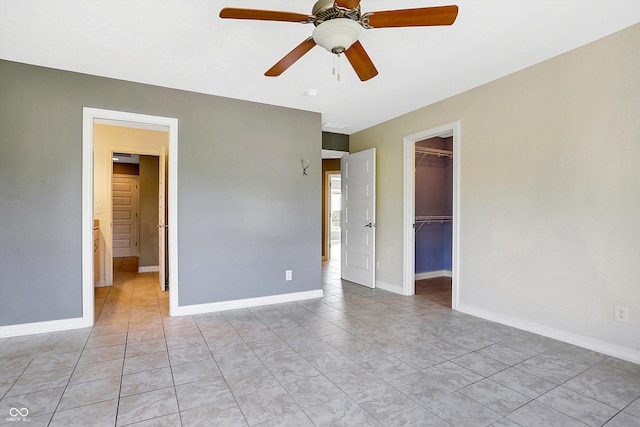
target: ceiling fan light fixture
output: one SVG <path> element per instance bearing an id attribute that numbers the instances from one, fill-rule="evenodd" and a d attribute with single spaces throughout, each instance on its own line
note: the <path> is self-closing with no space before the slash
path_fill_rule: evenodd
<path id="1" fill-rule="evenodd" d="M 313 30 L 313 39 L 315 43 L 323 47 L 330 52 L 337 54 L 341 54 L 351 47 L 358 39 L 362 28 L 358 22 L 347 18 L 336 18 L 321 23 Z"/>

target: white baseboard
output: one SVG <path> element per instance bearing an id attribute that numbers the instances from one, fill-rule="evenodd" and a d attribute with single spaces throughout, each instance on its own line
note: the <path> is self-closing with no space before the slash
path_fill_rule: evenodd
<path id="1" fill-rule="evenodd" d="M 100 281 L 93 286 L 96 288 L 100 287 L 104 287 L 109 286 L 106 283 L 106 281 Z"/>
<path id="2" fill-rule="evenodd" d="M 90 326 L 83 323 L 83 318 L 70 318 L 72 319 L 67 319 L 12 325 L 4 326 L 0 326 L 0 338 L 10 337 L 34 334 L 60 331 L 83 328 Z"/>
<path id="3" fill-rule="evenodd" d="M 255 307 L 266 305 L 299 301 L 310 299 L 321 298 L 324 296 L 322 288 L 317 290 L 284 294 L 260 297 L 203 304 L 197 304 L 185 306 L 178 306 L 171 315 L 177 316 L 201 314 L 228 310 Z"/>
<path id="4" fill-rule="evenodd" d="M 140 266 L 138 269 L 138 273 L 158 272 L 159 272 L 159 266 L 155 265 L 157 266 Z"/>
<path id="5" fill-rule="evenodd" d="M 387 283 L 379 281 L 376 281 L 376 288 L 402 295 L 403 294 L 403 290 L 402 285 L 394 285 Z"/>
<path id="6" fill-rule="evenodd" d="M 595 339 L 581 335 L 542 325 L 532 322 L 464 304 L 459 303 L 457 309 L 461 312 L 495 322 L 551 338 L 608 355 L 634 363 L 640 364 L 640 351 L 635 350 L 628 348 L 619 346 Z"/>
<path id="7" fill-rule="evenodd" d="M 439 270 L 437 271 L 423 272 L 419 273 L 415 273 L 415 280 L 421 280 L 434 278 L 439 277 L 452 277 L 452 271 L 448 270 Z"/>

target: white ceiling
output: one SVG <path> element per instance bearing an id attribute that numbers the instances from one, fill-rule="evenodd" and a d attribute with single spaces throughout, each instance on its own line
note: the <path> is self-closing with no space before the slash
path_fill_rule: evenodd
<path id="1" fill-rule="evenodd" d="M 346 124 L 343 130 L 324 126 L 327 131 L 350 134 L 506 75 L 640 22 L 640 0 L 361 0 L 362 12 L 456 4 L 461 8 L 457 21 L 449 27 L 375 29 L 363 31 L 360 40 L 379 70 L 379 75 L 368 82 L 361 83 L 344 57 L 341 62 L 342 78 L 339 83 L 332 74 L 333 55 L 317 46 L 278 78 L 264 77 L 264 72 L 312 33 L 313 26 L 309 24 L 251 21 L 222 20 L 217 16 L 222 6 L 242 7 L 310 13 L 315 0 L 0 0 L 0 58 L 96 75 L 320 112 L 324 123 Z M 318 91 L 318 97 L 309 97 L 304 93 L 312 88 Z"/>

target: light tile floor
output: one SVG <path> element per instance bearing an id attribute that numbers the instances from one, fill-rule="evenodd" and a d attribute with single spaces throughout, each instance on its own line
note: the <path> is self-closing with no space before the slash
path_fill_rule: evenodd
<path id="1" fill-rule="evenodd" d="M 323 272 L 324 299 L 185 317 L 168 318 L 168 294 L 157 291 L 154 274 L 135 274 L 130 259 L 120 263 L 115 286 L 96 290 L 97 323 L 90 329 L 0 339 L 0 424 L 39 426 L 361 426 L 597 426 L 640 427 L 640 366 L 560 342 L 451 311 L 425 296 L 404 297 L 347 283 L 339 279 L 339 265 L 325 264 Z M 15 411 L 28 408 L 28 425 Z"/>

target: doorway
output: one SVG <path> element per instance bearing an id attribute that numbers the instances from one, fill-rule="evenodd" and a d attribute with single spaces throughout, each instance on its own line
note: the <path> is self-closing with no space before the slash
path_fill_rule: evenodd
<path id="1" fill-rule="evenodd" d="M 329 254 L 328 258 L 332 260 L 340 260 L 341 252 L 341 177 L 340 172 L 334 172 L 332 173 L 328 173 L 329 185 L 328 205 L 329 211 L 329 223 L 327 240 L 329 241 Z"/>
<path id="2" fill-rule="evenodd" d="M 460 122 L 456 122 L 404 137 L 404 186 L 403 197 L 404 201 L 403 224 L 403 295 L 412 295 L 416 293 L 416 278 L 430 278 L 429 275 L 416 277 L 416 235 L 424 226 L 431 227 L 432 222 L 439 224 L 442 232 L 450 228 L 450 262 L 441 265 L 450 266 L 450 270 L 445 268 L 434 270 L 434 277 L 446 276 L 449 271 L 451 275 L 451 309 L 457 309 L 459 292 L 458 288 L 459 232 L 459 182 L 460 158 L 459 154 L 460 138 Z M 417 215 L 416 206 L 416 144 L 434 138 L 439 138 L 443 140 L 450 140 L 449 150 L 445 145 L 433 149 L 444 151 L 439 154 L 451 156 L 451 185 L 450 202 L 441 202 L 443 209 L 439 212 L 424 212 L 424 215 Z M 437 234 L 437 230 L 433 227 L 431 232 Z"/>
<path id="3" fill-rule="evenodd" d="M 134 151 L 147 155 L 159 157 L 160 171 L 167 167 L 166 197 L 162 191 L 162 208 L 157 211 L 167 212 L 166 220 L 158 224 L 159 248 L 166 243 L 164 238 L 168 237 L 167 254 L 169 271 L 171 275 L 172 291 L 169 296 L 169 311 L 172 315 L 178 310 L 177 234 L 167 230 L 177 230 L 177 159 L 178 149 L 177 119 L 85 107 L 83 111 L 83 159 L 82 256 L 83 269 L 82 286 L 83 310 L 83 326 L 92 326 L 94 321 L 94 297 L 93 224 L 99 224 L 103 256 L 99 267 L 102 280 L 107 284 L 113 283 L 112 248 L 111 229 L 112 225 L 111 196 L 112 190 L 111 181 L 113 152 L 125 153 Z M 98 125 L 115 126 L 121 128 L 162 130 L 168 134 L 166 147 L 159 147 L 155 145 L 138 147 L 123 138 L 118 142 L 102 146 L 96 145 L 95 130 Z M 164 263 L 164 257 L 160 257 L 160 263 Z"/>
<path id="4" fill-rule="evenodd" d="M 96 171 L 94 175 L 94 190 L 96 217 L 104 224 L 101 234 L 103 241 L 104 280 L 101 284 L 108 286 L 113 285 L 113 258 L 142 256 L 140 266 L 146 266 L 159 273 L 159 285 L 163 291 L 166 284 L 165 244 L 164 228 L 160 225 L 165 223 L 166 213 L 164 206 L 166 198 L 165 178 L 166 171 L 164 166 L 169 135 L 165 129 L 148 129 L 144 127 L 132 128 L 113 121 L 106 123 L 101 122 L 94 124 L 94 135 Z M 155 253 L 153 264 L 149 262 L 149 249 L 138 244 L 143 242 L 150 243 Z M 142 194 L 144 217 L 138 206 L 138 201 L 133 199 L 135 193 Z M 130 189 L 137 179 L 143 185 L 138 189 Z M 140 229 L 147 238 L 140 239 Z M 104 162 L 104 168 L 102 174 L 99 165 Z M 138 228 L 138 223 L 142 224 L 144 228 Z"/>
<path id="5" fill-rule="evenodd" d="M 322 230 L 322 244 L 321 248 L 322 256 L 322 261 L 331 261 L 333 260 L 339 264 L 339 259 L 333 258 L 330 255 L 331 231 L 331 221 L 332 217 L 331 210 L 331 178 L 334 176 L 340 176 L 341 166 L 341 162 L 340 158 L 349 153 L 340 151 L 324 150 L 323 148 L 322 153 Z M 334 250 L 334 256 L 336 255 Z"/>
<path id="6" fill-rule="evenodd" d="M 415 294 L 423 296 L 429 301 L 451 308 L 452 214 L 453 142 L 452 133 L 446 133 L 414 143 L 415 171 L 414 175 L 415 225 Z"/>
<path id="7" fill-rule="evenodd" d="M 166 231 L 160 226 L 166 216 L 162 203 L 166 196 L 166 187 L 162 183 L 167 172 L 160 168 L 161 160 L 159 156 L 130 153 L 114 152 L 112 159 L 112 250 L 114 283 L 119 268 L 116 262 L 120 262 L 120 270 L 123 259 L 128 259 L 126 265 L 129 270 L 135 269 L 135 273 L 163 273 L 154 275 L 162 292 L 166 289 L 166 263 L 160 262 L 165 259 L 166 247 L 160 244 L 160 234 Z M 156 143 L 164 148 L 167 135 L 146 132 L 142 134 L 129 130 L 131 136 L 146 137 L 150 140 L 152 136 L 158 139 Z"/>

